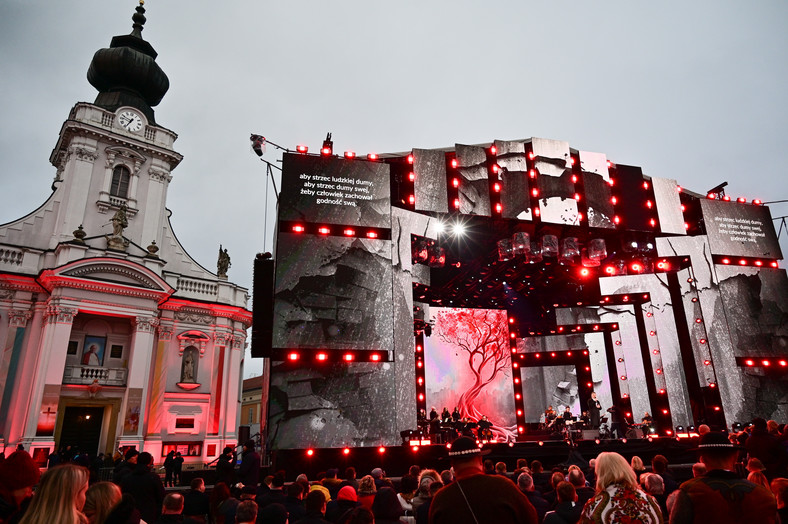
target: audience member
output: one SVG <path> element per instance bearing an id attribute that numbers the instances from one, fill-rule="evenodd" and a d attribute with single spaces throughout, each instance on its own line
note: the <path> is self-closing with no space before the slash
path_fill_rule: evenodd
<path id="1" fill-rule="evenodd" d="M 344 479 L 340 487 L 347 485 L 352 486 L 357 492 L 358 488 L 357 472 L 353 466 L 345 468 Z"/>
<path id="2" fill-rule="evenodd" d="M 342 524 L 375 524 L 374 516 L 372 512 L 368 508 L 359 507 L 354 510 L 349 516 L 347 521 Z"/>
<path id="3" fill-rule="evenodd" d="M 304 506 L 304 499 L 307 492 L 304 488 L 303 484 L 299 482 L 292 482 L 287 488 L 287 495 L 283 504 L 288 513 L 290 520 L 295 521 L 305 516 L 306 514 L 306 510 Z"/>
<path id="4" fill-rule="evenodd" d="M 771 524 L 777 522 L 777 506 L 774 496 L 766 489 L 738 477 L 734 470 L 738 455 L 738 449 L 723 433 L 711 432 L 700 437 L 698 450 L 701 462 L 705 464 L 708 470 L 707 474 L 684 482 L 670 509 L 670 524 L 705 523 L 748 523 Z"/>
<path id="5" fill-rule="evenodd" d="M 235 522 L 238 524 L 255 524 L 257 520 L 258 510 L 257 504 L 252 500 L 245 500 L 239 504 L 236 513 L 236 518 Z M 264 522 L 269 523 L 268 519 Z"/>
<path id="6" fill-rule="evenodd" d="M 595 496 L 595 489 L 587 486 L 585 476 L 580 468 L 574 468 L 569 471 L 566 480 L 572 484 L 575 489 L 577 504 L 582 508 L 586 502 Z"/>
<path id="7" fill-rule="evenodd" d="M 517 483 L 518 487 L 522 493 L 523 492 L 535 509 L 537 514 L 538 520 L 541 523 L 546 513 L 550 508 L 549 503 L 545 500 L 540 492 L 536 490 L 531 475 L 528 473 L 522 473 L 518 476 Z"/>
<path id="8" fill-rule="evenodd" d="M 312 490 L 307 496 L 305 502 L 306 516 L 297 521 L 296 524 L 331 524 L 323 518 L 326 511 L 327 501 L 323 486 L 319 486 L 321 489 Z"/>
<path id="9" fill-rule="evenodd" d="M 445 486 L 439 481 L 432 482 L 429 487 L 429 498 L 420 505 L 416 511 L 416 515 L 415 520 L 416 524 L 429 524 L 429 515 L 431 504 L 434 499 L 435 494 Z"/>
<path id="10" fill-rule="evenodd" d="M 455 482 L 438 491 L 431 502 L 429 520 L 431 524 L 454 524 L 462 522 L 487 522 L 499 524 L 520 523 L 533 524 L 537 522 L 536 511 L 523 493 L 511 482 L 498 476 L 483 475 L 482 452 L 472 438 L 461 437 L 454 441 L 449 452 L 456 478 Z"/>
<path id="11" fill-rule="evenodd" d="M 776 478 L 771 483 L 771 490 L 777 502 L 777 510 L 780 522 L 784 524 L 788 523 L 788 479 L 784 478 Z"/>
<path id="12" fill-rule="evenodd" d="M 257 494 L 256 499 L 259 508 L 263 508 L 270 504 L 275 503 L 284 504 L 286 499 L 286 494 L 284 490 L 284 486 L 286 482 L 286 472 L 279 470 L 273 477 L 270 488 L 265 492 L 261 492 L 259 488 L 254 488 Z"/>
<path id="13" fill-rule="evenodd" d="M 137 450 L 132 448 L 125 452 L 124 459 L 115 466 L 113 473 L 112 481 L 117 484 L 120 485 L 126 476 L 130 475 L 135 468 L 137 463 L 137 458 L 139 454 Z"/>
<path id="14" fill-rule="evenodd" d="M 156 524 L 183 523 L 194 524 L 196 521 L 190 518 L 185 521 L 182 514 L 184 506 L 184 497 L 179 493 L 170 493 L 165 496 L 162 505 L 162 515 L 156 520 Z"/>
<path id="15" fill-rule="evenodd" d="M 262 524 L 287 524 L 296 522 L 296 520 L 290 520 L 288 517 L 288 512 L 284 506 L 278 503 L 274 503 L 264 508 L 258 508 L 258 522 Z"/>
<path id="16" fill-rule="evenodd" d="M 38 483 L 40 476 L 40 470 L 26 451 L 14 451 L 4 460 L 0 461 L 0 523 L 12 522 L 21 517 L 28 505 L 33 493 L 31 488 Z M 1 451 L 0 456 L 4 456 Z"/>
<path id="17" fill-rule="evenodd" d="M 325 519 L 333 523 L 340 523 L 347 519 L 352 511 L 359 506 L 358 498 L 355 490 L 350 486 L 343 486 L 339 491 L 337 495 L 337 499 L 327 503 L 325 515 Z"/>
<path id="18" fill-rule="evenodd" d="M 577 501 L 577 496 L 575 488 L 570 482 L 562 481 L 556 486 L 557 504 L 554 511 L 547 512 L 543 520 L 543 524 L 576 524 L 580 518 L 583 507 Z"/>
<path id="19" fill-rule="evenodd" d="M 236 509 L 239 504 L 238 500 L 232 496 L 229 487 L 225 484 L 221 482 L 215 485 L 210 497 L 210 503 L 212 519 L 215 524 L 230 524 L 234 522 Z"/>
<path id="20" fill-rule="evenodd" d="M 441 471 L 440 476 L 440 480 L 444 486 L 449 484 L 453 482 L 454 480 L 454 475 L 451 469 L 449 469 Z"/>
<path id="21" fill-rule="evenodd" d="M 401 519 L 411 524 L 415 522 L 415 514 L 411 502 L 416 493 L 418 486 L 418 482 L 417 478 L 409 474 L 402 477 L 400 481 L 400 490 L 397 497 L 404 512 L 403 518 Z"/>
<path id="22" fill-rule="evenodd" d="M 626 521 L 644 524 L 662 524 L 663 517 L 656 501 L 651 497 L 638 488 L 634 471 L 622 456 L 614 452 L 603 452 L 597 458 L 595 463 L 596 485 L 597 495 L 586 503 L 582 511 L 581 524 L 589 524 L 596 522 L 621 522 Z"/>
<path id="23" fill-rule="evenodd" d="M 543 493 L 550 489 L 550 483 L 551 473 L 544 472 L 542 463 L 538 460 L 533 460 L 531 463 L 531 475 L 535 486 L 537 490 Z"/>
<path id="24" fill-rule="evenodd" d="M 369 474 L 360 479 L 358 492 L 357 494 L 359 503 L 364 507 L 371 510 L 372 505 L 376 491 L 374 480 Z"/>
<path id="25" fill-rule="evenodd" d="M 552 489 L 544 493 L 544 497 L 549 503 L 551 508 L 554 508 L 557 502 L 556 489 L 559 483 L 565 480 L 565 476 L 562 472 L 558 471 L 554 471 L 551 476 L 550 485 Z"/>
<path id="26" fill-rule="evenodd" d="M 640 477 L 646 470 L 642 460 L 639 456 L 633 456 L 630 462 L 630 466 L 631 466 L 636 475 L 637 481 L 640 482 Z"/>
<path id="27" fill-rule="evenodd" d="M 653 473 L 644 473 L 641 477 L 641 483 L 642 489 L 656 500 L 664 517 L 668 515 L 667 506 L 666 504 L 668 495 L 665 492 L 664 483 L 662 478 L 660 475 Z"/>
<path id="28" fill-rule="evenodd" d="M 678 484 L 668 470 L 668 459 L 662 455 L 655 455 L 652 460 L 652 472 L 658 474 L 663 480 L 665 494 L 668 496 L 679 487 Z"/>
<path id="29" fill-rule="evenodd" d="M 387 486 L 382 486 L 377 492 L 373 500 L 372 509 L 376 524 L 402 524 L 400 518 L 404 513 L 394 489 Z"/>
<path id="30" fill-rule="evenodd" d="M 61 464 L 44 473 L 29 506 L 19 522 L 21 524 L 39 524 L 46 523 L 69 524 L 87 524 L 88 520 L 82 511 L 85 503 L 89 477 L 89 473 L 86 468 L 72 464 Z"/>
<path id="31" fill-rule="evenodd" d="M 770 484 L 765 475 L 760 471 L 753 471 L 747 476 L 747 480 L 755 484 L 760 485 L 771 491 Z"/>
<path id="32" fill-rule="evenodd" d="M 508 479 L 510 478 L 507 472 L 507 467 L 505 463 L 505 462 L 500 461 L 495 464 L 495 474 L 498 475 L 502 476 Z"/>
<path id="33" fill-rule="evenodd" d="M 596 484 L 596 480 L 595 465 L 597 459 L 593 458 L 589 460 L 587 470 L 586 468 L 585 475 L 586 479 L 589 484 L 589 486 L 594 487 Z"/>
<path id="34" fill-rule="evenodd" d="M 436 470 L 432 469 L 423 469 L 420 473 L 418 481 L 418 489 L 416 495 L 412 498 L 411 503 L 414 514 L 418 511 L 418 509 L 424 502 L 430 498 L 429 493 L 429 486 L 434 482 L 440 481 L 440 476 Z"/>
<path id="35" fill-rule="evenodd" d="M 255 441 L 251 439 L 245 442 L 243 446 L 242 457 L 242 461 L 237 474 L 240 483 L 246 486 L 249 485 L 257 487 L 259 483 L 260 467 L 260 457 L 255 448 Z"/>
<path id="36" fill-rule="evenodd" d="M 140 520 L 139 512 L 133 506 L 133 499 L 127 495 L 125 502 L 119 486 L 111 482 L 97 482 L 89 487 L 86 493 L 86 499 L 83 511 L 88 519 L 88 524 L 102 524 L 113 522 L 124 524 L 128 523 L 138 524 Z"/>
<path id="37" fill-rule="evenodd" d="M 322 481 L 322 485 L 328 489 L 331 499 L 335 499 L 340 488 L 343 482 L 338 477 L 338 468 L 329 468 L 326 473 L 326 477 Z"/>
<path id="38" fill-rule="evenodd" d="M 707 471 L 706 465 L 700 462 L 693 464 L 692 469 L 693 477 L 699 477 L 704 475 L 708 472 Z"/>
<path id="39" fill-rule="evenodd" d="M 205 492 L 205 484 L 204 479 L 200 477 L 196 477 L 191 481 L 189 490 L 183 494 L 184 498 L 184 504 L 183 515 L 189 517 L 198 522 L 206 523 L 210 512 L 210 501 L 208 496 Z"/>
<path id="40" fill-rule="evenodd" d="M 707 424 L 702 424 L 698 426 L 698 434 L 701 436 L 709 432 L 710 432 L 710 428 Z"/>
<path id="41" fill-rule="evenodd" d="M 762 418 L 758 417 L 753 419 L 751 435 L 747 439 L 745 445 L 749 458 L 756 458 L 760 460 L 765 467 L 765 474 L 768 479 L 774 478 L 785 472 L 786 460 L 786 451 L 777 438 L 768 432 L 766 421 Z"/>
<path id="42" fill-rule="evenodd" d="M 165 490 L 159 475 L 152 471 L 153 463 L 153 456 L 147 452 L 142 452 L 137 457 L 137 463 L 134 470 L 124 478 L 121 484 L 122 493 L 128 493 L 134 497 L 136 507 L 139 511 L 142 519 L 149 523 L 155 522 L 161 512 L 162 503 L 165 495 Z"/>

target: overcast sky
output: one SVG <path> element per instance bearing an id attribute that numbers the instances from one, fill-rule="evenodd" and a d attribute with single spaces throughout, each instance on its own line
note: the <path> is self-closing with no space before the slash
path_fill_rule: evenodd
<path id="1" fill-rule="evenodd" d="M 676 179 L 680 185 L 701 192 L 728 180 L 728 195 L 767 200 L 788 199 L 785 155 L 788 148 L 788 1 L 755 1 L 499 1 L 258 1 L 148 0 L 144 36 L 160 54 L 157 61 L 170 79 L 170 90 L 156 110 L 156 122 L 180 134 L 175 147 L 186 158 L 174 172 L 168 199 L 174 230 L 189 253 L 204 266 L 215 271 L 218 246 L 222 242 L 232 257 L 229 279 L 251 289 L 253 254 L 272 249 L 273 195 L 265 232 L 265 167 L 250 150 L 248 136 L 253 131 L 289 148 L 302 143 L 316 151 L 327 131 L 333 132 L 336 151 L 390 152 L 533 137 L 567 140 L 573 148 L 606 153 L 614 162 L 641 166 L 647 175 Z M 76 1 L 0 0 L 0 224 L 30 213 L 48 197 L 55 170 L 47 161 L 63 122 L 76 101 L 93 102 L 96 92 L 85 77 L 94 52 L 109 45 L 112 35 L 129 34 L 135 1 L 84 0 Z M 788 215 L 788 205 L 772 205 L 772 216 Z M 247 359 L 245 377 L 261 368 Z M 270 147 L 264 158 L 273 161 L 282 156 Z"/>

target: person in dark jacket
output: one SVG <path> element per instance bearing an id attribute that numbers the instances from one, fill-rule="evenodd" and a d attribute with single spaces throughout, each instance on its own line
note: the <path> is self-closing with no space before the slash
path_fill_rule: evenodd
<path id="1" fill-rule="evenodd" d="M 146 451 L 138 455 L 136 467 L 133 472 L 125 477 L 121 484 L 122 493 L 127 493 L 133 496 L 141 517 L 144 521 L 150 523 L 155 522 L 160 515 L 165 492 L 160 477 L 152 471 L 153 461 L 152 455 Z"/>
<path id="2" fill-rule="evenodd" d="M 120 485 L 126 476 L 127 476 L 135 469 L 139 452 L 135 449 L 130 449 L 126 451 L 123 460 L 116 465 L 113 471 L 113 476 L 112 481 L 117 484 Z"/>
<path id="3" fill-rule="evenodd" d="M 543 524 L 576 524 L 580 519 L 583 506 L 578 504 L 576 492 L 574 486 L 569 482 L 561 481 L 556 488 L 557 498 L 558 502 L 554 511 L 547 512 L 544 518 Z"/>
<path id="4" fill-rule="evenodd" d="M 259 483 L 260 467 L 260 455 L 255 451 L 255 441 L 250 439 L 244 444 L 242 454 L 242 462 L 238 471 L 238 476 L 239 482 L 246 486 L 252 486 L 257 487 Z"/>
<path id="5" fill-rule="evenodd" d="M 284 486 L 286 481 L 286 475 L 284 471 L 278 471 L 273 478 L 270 489 L 266 492 L 262 492 L 258 489 L 255 490 L 257 496 L 254 498 L 260 509 L 274 503 L 284 504 L 286 498 L 286 494 L 284 490 Z"/>
<path id="6" fill-rule="evenodd" d="M 310 492 L 307 496 L 305 502 L 306 516 L 295 522 L 294 524 L 331 524 L 323 518 L 325 514 L 327 502 L 324 493 L 320 490 L 317 489 Z"/>
<path id="7" fill-rule="evenodd" d="M 398 500 L 395 489 L 385 486 L 377 491 L 371 508 L 375 518 L 375 522 L 379 524 L 400 524 L 400 516 L 404 515 L 404 511 Z"/>
<path id="8" fill-rule="evenodd" d="M 174 463 L 175 451 L 172 450 L 168 452 L 163 464 L 165 469 L 164 487 L 174 487 L 173 480 Z"/>
<path id="9" fill-rule="evenodd" d="M 181 483 L 181 478 L 182 468 L 184 460 L 180 452 L 176 452 L 175 456 L 173 460 L 173 481 L 175 486 L 179 486 Z"/>
<path id="10" fill-rule="evenodd" d="M 587 486 L 585 476 L 580 468 L 572 468 L 567 475 L 566 480 L 571 483 L 574 487 L 576 495 L 576 503 L 582 508 L 588 500 L 595 496 L 595 489 Z"/>
<path id="11" fill-rule="evenodd" d="M 0 523 L 12 522 L 21 517 L 33 494 L 32 487 L 37 484 L 40 478 L 40 470 L 26 451 L 15 451 L 0 463 Z"/>
<path id="12" fill-rule="evenodd" d="M 230 486 L 234 485 L 236 483 L 235 462 L 235 458 L 233 450 L 230 446 L 226 446 L 218 459 L 216 464 L 217 478 L 217 482 L 222 482 Z"/>
<path id="13" fill-rule="evenodd" d="M 540 492 L 536 490 L 533 480 L 530 474 L 524 472 L 519 475 L 517 479 L 517 484 L 520 491 L 524 493 L 536 510 L 539 523 L 543 521 L 545 513 L 550 509 L 550 504 L 546 501 Z"/>
<path id="14" fill-rule="evenodd" d="M 295 522 L 306 515 L 306 510 L 304 505 L 305 491 L 303 485 L 298 482 L 294 482 L 287 487 L 287 496 L 283 504 L 289 515 L 290 520 Z"/>
<path id="15" fill-rule="evenodd" d="M 208 514 L 210 513 L 210 501 L 208 496 L 205 492 L 205 484 L 203 478 L 197 477 L 191 481 L 190 490 L 184 493 L 184 503 L 183 516 L 193 517 L 196 520 L 200 520 L 207 523 Z"/>
<path id="16" fill-rule="evenodd" d="M 769 433 L 767 427 L 767 423 L 765 419 L 759 417 L 752 420 L 752 433 L 746 441 L 745 446 L 749 457 L 760 459 L 766 469 L 764 473 L 769 480 L 781 476 L 785 474 L 786 458 L 786 451 L 777 438 Z"/>

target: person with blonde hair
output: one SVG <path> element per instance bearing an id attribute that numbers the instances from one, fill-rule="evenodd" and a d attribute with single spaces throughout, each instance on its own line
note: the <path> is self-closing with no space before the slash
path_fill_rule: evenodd
<path id="1" fill-rule="evenodd" d="M 370 475 L 365 475 L 359 482 L 359 487 L 357 495 L 358 501 L 363 507 L 370 510 L 377 490 L 375 485 L 374 478 Z"/>
<path id="2" fill-rule="evenodd" d="M 760 471 L 754 471 L 748 474 L 747 480 L 756 484 L 763 486 L 771 491 L 771 487 L 769 482 L 765 475 Z"/>
<path id="3" fill-rule="evenodd" d="M 115 484 L 111 482 L 98 482 L 89 487 L 86 493 L 86 499 L 83 511 L 88 519 L 89 524 L 103 524 L 114 507 L 119 504 L 122 498 L 122 494 L 120 488 Z"/>
<path id="4" fill-rule="evenodd" d="M 637 477 L 637 481 L 640 482 L 641 475 L 646 471 L 645 467 L 642 460 L 639 456 L 633 456 L 630 462 L 630 464 L 635 473 Z"/>
<path id="5" fill-rule="evenodd" d="M 84 506 L 88 487 L 89 473 L 86 468 L 70 464 L 63 464 L 49 470 L 42 476 L 41 481 L 27 511 L 19 524 L 39 524 L 46 523 L 71 524 L 88 524 L 88 519 L 82 511 Z"/>
<path id="6" fill-rule="evenodd" d="M 654 498 L 638 488 L 636 474 L 624 457 L 614 452 L 603 452 L 597 457 L 595 466 L 597 495 L 588 501 L 582 511 L 581 524 L 590 524 L 600 522 L 618 522 L 624 520 L 646 524 L 663 524 L 664 520 L 660 507 Z"/>

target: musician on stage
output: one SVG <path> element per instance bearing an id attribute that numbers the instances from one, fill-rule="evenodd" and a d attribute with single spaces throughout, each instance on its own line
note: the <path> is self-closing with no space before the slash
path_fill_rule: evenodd
<path id="1" fill-rule="evenodd" d="M 491 429 L 493 425 L 484 414 L 478 422 L 478 428 L 477 435 L 480 440 L 492 440 L 493 436 Z"/>
<path id="2" fill-rule="evenodd" d="M 591 398 L 587 402 L 589 417 L 591 426 L 591 429 L 598 429 L 600 424 L 600 420 L 601 404 L 597 398 L 596 392 L 592 391 L 591 394 Z"/>
<path id="3" fill-rule="evenodd" d="M 474 436 L 473 431 L 477 426 L 477 424 L 466 417 L 463 417 L 459 423 L 460 427 L 461 427 L 460 431 L 462 436 L 465 436 L 473 438 Z"/>
<path id="4" fill-rule="evenodd" d="M 438 413 L 435 407 L 432 407 L 429 416 L 429 420 L 432 421 L 433 419 L 437 419 L 439 418 Z"/>
<path id="5" fill-rule="evenodd" d="M 460 421 L 462 417 L 458 407 L 455 407 L 451 415 L 452 419 L 455 423 Z"/>
<path id="6" fill-rule="evenodd" d="M 551 404 L 545 412 L 545 428 L 547 429 L 552 428 L 555 424 L 556 417 L 556 413 Z"/>
<path id="7" fill-rule="evenodd" d="M 641 428 L 643 434 L 643 438 L 647 438 L 651 432 L 653 424 L 653 419 L 649 412 L 645 412 L 641 422 L 642 424 Z"/>
<path id="8" fill-rule="evenodd" d="M 581 421 L 584 428 L 591 428 L 591 426 L 590 419 L 588 411 L 583 411 L 579 421 Z"/>
<path id="9" fill-rule="evenodd" d="M 567 422 L 565 421 L 573 420 L 574 417 L 569 406 L 566 406 L 564 413 L 563 412 L 562 417 L 565 423 Z"/>
<path id="10" fill-rule="evenodd" d="M 451 415 L 447 407 L 444 407 L 441 414 L 441 421 L 443 424 L 447 424 L 451 422 Z"/>
<path id="11" fill-rule="evenodd" d="M 431 410 L 429 420 L 429 431 L 430 437 L 434 442 L 438 442 L 441 431 L 440 423 L 440 419 L 437 412 L 435 406 Z"/>

